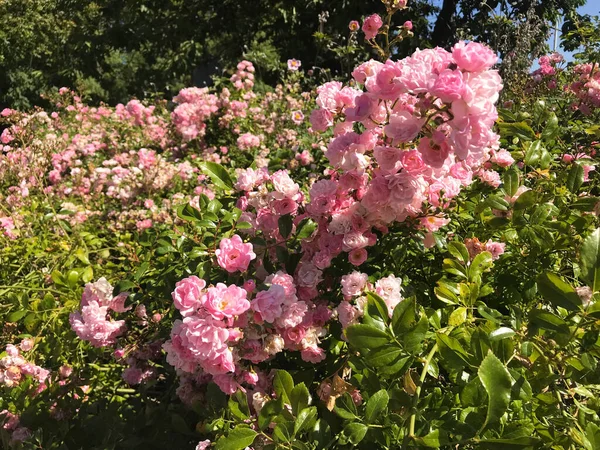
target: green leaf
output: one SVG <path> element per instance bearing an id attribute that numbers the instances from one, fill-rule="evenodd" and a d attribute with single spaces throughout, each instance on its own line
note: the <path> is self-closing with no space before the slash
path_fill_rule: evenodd
<path id="1" fill-rule="evenodd" d="M 227 437 L 223 437 L 217 441 L 215 450 L 242 450 L 251 445 L 257 435 L 257 432 L 247 427 L 238 426 L 230 432 Z"/>
<path id="2" fill-rule="evenodd" d="M 551 204 L 545 203 L 547 204 L 542 204 L 536 207 L 530 218 L 530 222 L 534 224 L 540 224 L 544 222 L 548 217 L 552 211 L 553 207 Z"/>
<path id="3" fill-rule="evenodd" d="M 509 203 L 502 197 L 498 195 L 494 195 L 496 196 L 491 196 L 487 197 L 485 201 L 485 205 L 489 206 L 493 209 L 501 211 L 506 211 L 509 207 Z"/>
<path id="4" fill-rule="evenodd" d="M 199 210 L 195 208 L 188 203 L 187 203 L 177 208 L 177 214 L 180 218 L 184 220 L 193 222 L 202 220 L 202 216 Z"/>
<path id="5" fill-rule="evenodd" d="M 9 314 L 7 318 L 7 322 L 17 322 L 25 316 L 28 312 L 27 310 L 19 310 Z"/>
<path id="6" fill-rule="evenodd" d="M 452 368 L 457 369 L 469 365 L 469 356 L 462 346 L 460 342 L 455 338 L 442 333 L 436 333 L 436 339 L 444 362 L 450 364 Z"/>
<path id="7" fill-rule="evenodd" d="M 561 318 L 549 312 L 537 309 L 533 309 L 535 310 L 530 311 L 529 318 L 531 324 L 543 329 L 560 333 L 565 334 L 569 333 L 569 328 L 566 322 Z"/>
<path id="8" fill-rule="evenodd" d="M 579 190 L 579 188 L 583 185 L 584 179 L 584 170 L 582 165 L 575 163 L 570 170 L 566 181 L 566 185 L 570 192 L 576 194 Z"/>
<path id="9" fill-rule="evenodd" d="M 349 423 L 343 428 L 343 433 L 347 438 L 349 442 L 355 445 L 362 441 L 365 436 L 368 429 L 366 425 L 359 423 Z"/>
<path id="10" fill-rule="evenodd" d="M 570 208 L 580 211 L 593 211 L 596 206 L 600 200 L 600 198 L 596 197 L 585 197 L 583 198 L 579 198 L 574 201 L 570 204 Z"/>
<path id="11" fill-rule="evenodd" d="M 459 307 L 454 310 L 450 315 L 448 321 L 448 325 L 451 326 L 459 326 L 463 323 L 465 322 L 467 315 L 467 309 L 464 307 Z"/>
<path id="12" fill-rule="evenodd" d="M 537 140 L 532 142 L 529 147 L 525 155 L 524 161 L 526 165 L 532 166 L 536 166 L 538 162 L 542 159 L 543 153 L 543 149 L 541 141 Z"/>
<path id="13" fill-rule="evenodd" d="M 546 122 L 545 120 L 546 125 L 543 130 L 541 135 L 542 139 L 547 141 L 553 139 L 557 134 L 559 129 L 558 124 L 558 119 L 555 113 L 551 112 L 547 117 Z"/>
<path id="14" fill-rule="evenodd" d="M 303 430 L 307 430 L 312 428 L 316 422 L 317 416 L 317 409 L 315 406 L 311 406 L 300 411 L 300 412 L 297 416 L 294 426 L 294 435 Z"/>
<path id="15" fill-rule="evenodd" d="M 382 389 L 372 395 L 367 402 L 365 410 L 365 419 L 366 423 L 373 423 L 378 420 L 385 409 L 386 409 L 389 402 L 389 396 L 386 390 Z"/>
<path id="16" fill-rule="evenodd" d="M 526 122 L 522 121 L 522 122 L 511 123 L 503 122 L 498 123 L 498 126 L 501 133 L 502 137 L 508 137 L 513 136 L 518 138 L 523 141 L 530 141 L 535 139 L 535 133 L 533 130 Z"/>
<path id="17" fill-rule="evenodd" d="M 278 223 L 279 231 L 281 235 L 283 238 L 287 238 L 291 233 L 293 228 L 293 219 L 291 215 L 292 214 L 286 214 L 280 217 L 279 216 Z"/>
<path id="18" fill-rule="evenodd" d="M 514 211 L 518 211 L 523 210 L 537 203 L 537 193 L 532 190 L 528 190 L 520 195 L 515 202 L 513 206 Z"/>
<path id="19" fill-rule="evenodd" d="M 225 168 L 219 164 L 212 162 L 208 161 L 204 161 L 200 166 L 201 170 L 207 175 L 209 176 L 215 185 L 225 190 L 233 190 L 233 183 L 229 174 Z"/>
<path id="20" fill-rule="evenodd" d="M 459 299 L 456 293 L 452 289 L 452 288 L 445 279 L 440 279 L 438 282 L 438 286 L 434 288 L 434 292 L 437 298 L 441 301 L 447 304 L 451 305 L 455 305 L 459 303 Z"/>
<path id="21" fill-rule="evenodd" d="M 310 399 L 310 395 L 308 390 L 303 382 L 295 386 L 292 390 L 290 394 L 290 403 L 292 407 L 292 413 L 297 416 L 299 412 L 306 408 L 309 404 Z"/>
<path id="22" fill-rule="evenodd" d="M 493 259 L 491 253 L 486 251 L 480 253 L 474 258 L 469 267 L 469 278 L 472 280 L 479 276 L 484 272 L 491 268 L 493 264 Z"/>
<path id="23" fill-rule="evenodd" d="M 581 271 L 581 275 L 591 289 L 595 292 L 600 290 L 600 228 L 597 228 L 594 232 L 585 239 L 580 250 L 580 259 L 579 263 Z"/>
<path id="24" fill-rule="evenodd" d="M 404 352 L 402 348 L 395 344 L 389 344 L 371 351 L 368 354 L 365 359 L 366 359 L 367 363 L 375 367 L 381 367 L 393 365 L 397 360 L 401 358 Z"/>
<path id="25" fill-rule="evenodd" d="M 448 244 L 448 250 L 452 256 L 453 256 L 458 260 L 464 264 L 468 263 L 470 259 L 468 251 L 466 246 L 461 242 L 457 241 L 453 241 Z"/>
<path id="26" fill-rule="evenodd" d="M 520 185 L 519 171 L 512 167 L 506 171 L 503 176 L 503 188 L 507 195 L 511 197 L 515 195 Z"/>
<path id="27" fill-rule="evenodd" d="M 509 405 L 511 394 L 511 379 L 510 374 L 502 362 L 490 351 L 481 364 L 478 371 L 478 375 L 488 395 L 488 409 L 485 423 L 482 429 L 484 429 L 487 424 L 498 421 L 506 411 Z"/>
<path id="28" fill-rule="evenodd" d="M 337 399 L 335 404 L 334 411 L 337 415 L 344 419 L 351 420 L 357 419 L 358 412 L 355 404 L 352 398 L 349 393 L 345 392 L 341 397 Z"/>
<path id="29" fill-rule="evenodd" d="M 354 346 L 358 348 L 374 349 L 389 343 L 391 339 L 386 333 L 372 326 L 361 324 L 349 326 L 346 330 L 346 335 L 349 342 Z"/>
<path id="30" fill-rule="evenodd" d="M 590 443 L 589 450 L 600 450 L 600 426 L 599 426 L 591 422 L 586 426 L 586 437 L 589 443 Z"/>
<path id="31" fill-rule="evenodd" d="M 443 267 L 444 271 L 457 276 L 467 279 L 468 278 L 467 273 L 467 269 L 461 264 L 457 261 L 446 257 L 443 261 Z"/>
<path id="32" fill-rule="evenodd" d="M 292 392 L 294 385 L 293 378 L 287 371 L 283 370 L 277 370 L 273 380 L 273 384 L 275 392 L 278 396 L 284 400 L 284 402 L 290 404 Z"/>
<path id="33" fill-rule="evenodd" d="M 437 429 L 429 433 L 423 437 L 418 439 L 418 442 L 423 445 L 430 448 L 439 448 L 450 443 L 447 431 Z"/>
<path id="34" fill-rule="evenodd" d="M 374 325 L 383 330 L 385 326 L 389 321 L 389 315 L 388 308 L 384 300 L 380 296 L 375 293 L 371 292 L 367 292 L 367 303 L 365 315 L 365 319 L 369 318 L 382 323 L 380 325 L 372 324 Z M 370 324 L 370 323 L 364 322 Z"/>
<path id="35" fill-rule="evenodd" d="M 582 307 L 582 303 L 581 299 L 573 287 L 557 275 L 551 272 L 543 272 L 537 279 L 537 283 L 538 289 L 542 296 L 554 306 L 559 306 L 571 311 L 577 310 Z"/>
<path id="36" fill-rule="evenodd" d="M 315 221 L 309 218 L 304 218 L 306 219 L 301 220 L 297 227 L 297 230 L 296 234 L 297 238 L 301 240 L 306 239 L 311 236 L 316 229 L 318 225 Z"/>
<path id="37" fill-rule="evenodd" d="M 506 327 L 501 327 L 489 333 L 490 342 L 491 341 L 498 341 L 504 339 L 511 338 L 516 334 L 515 331 L 510 328 Z"/>
<path id="38" fill-rule="evenodd" d="M 293 434 L 294 426 L 294 422 L 289 421 L 278 422 L 273 431 L 274 436 L 278 442 L 291 442 Z"/>

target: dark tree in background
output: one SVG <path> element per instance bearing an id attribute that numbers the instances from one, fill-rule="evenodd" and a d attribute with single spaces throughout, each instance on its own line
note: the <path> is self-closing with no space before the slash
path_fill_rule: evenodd
<path id="1" fill-rule="evenodd" d="M 253 60 L 259 72 L 259 78 L 267 83 L 276 79 L 288 58 L 300 59 L 305 70 L 315 66 L 335 76 L 348 70 L 353 63 L 370 56 L 363 46 L 347 46 L 348 22 L 385 9 L 380 0 L 100 0 L 88 2 L 77 0 L 2 0 L 0 9 L 3 25 L 0 31 L 0 104 L 16 108 L 26 108 L 43 103 L 39 93 L 64 85 L 76 87 L 92 101 L 116 102 L 156 95 L 168 98 L 181 87 L 192 84 L 210 83 L 210 77 L 232 67 L 243 57 Z M 514 0 L 510 2 L 494 0 L 416 0 L 394 17 L 394 26 L 399 26 L 407 20 L 413 20 L 415 37 L 400 43 L 394 53 L 402 57 L 417 48 L 440 45 L 447 48 L 459 39 L 477 39 L 489 44 L 498 51 L 513 71 L 526 70 L 529 62 L 545 50 L 544 45 L 551 25 L 558 15 L 570 15 L 586 0 Z"/>

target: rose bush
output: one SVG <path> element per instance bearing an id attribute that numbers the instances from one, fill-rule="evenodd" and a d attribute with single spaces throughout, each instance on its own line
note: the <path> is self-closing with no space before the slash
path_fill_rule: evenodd
<path id="1" fill-rule="evenodd" d="M 66 88 L 54 100 L 55 112 L 5 110 L 0 161 L 2 249 L 0 255 L 1 341 L 5 350 L 0 356 L 0 437 L 5 448 L 178 448 L 215 449 L 474 448 L 598 448 L 599 429 L 600 287 L 600 200 L 595 164 L 600 143 L 597 63 L 565 65 L 558 55 L 545 56 L 524 86 L 504 86 L 495 68 L 496 52 L 476 42 L 457 42 L 450 50 L 425 48 L 405 58 L 366 61 L 355 68 L 350 79 L 326 82 L 312 91 L 301 92 L 306 79 L 301 62 L 290 58 L 285 81 L 271 91 L 255 90 L 254 65 L 246 60 L 214 89 L 185 88 L 169 104 L 132 101 L 125 105 L 90 107 Z M 389 57 L 389 40 L 408 38 L 409 25 L 394 33 L 385 17 L 373 15 L 364 19 L 361 29 L 378 56 Z M 388 16 L 407 5 L 403 2 L 387 2 Z"/>

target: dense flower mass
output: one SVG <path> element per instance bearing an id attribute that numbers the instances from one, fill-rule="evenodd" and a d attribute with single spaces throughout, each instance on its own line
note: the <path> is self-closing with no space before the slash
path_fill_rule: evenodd
<path id="1" fill-rule="evenodd" d="M 88 341 L 95 347 L 102 347 L 115 344 L 118 337 L 125 332 L 127 328 L 124 320 L 112 320 L 108 315 L 110 311 L 119 312 L 125 312 L 131 308 L 124 308 L 124 302 L 129 294 L 127 292 L 121 293 L 115 297 L 112 296 L 113 288 L 104 277 L 93 283 L 88 283 L 85 288 L 81 301 L 81 307 L 80 311 L 72 313 L 69 318 L 70 325 L 80 339 Z"/>
<path id="2" fill-rule="evenodd" d="M 327 147 L 325 154 L 333 168 L 328 179 L 319 180 L 311 188 L 307 211 L 319 224 L 319 237 L 339 244 L 314 252 L 315 261 L 330 260 L 342 251 L 347 252 L 350 262 L 358 267 L 367 259 L 366 247 L 374 245 L 377 239 L 372 229 L 384 230 L 393 223 L 416 219 L 427 234 L 436 231 L 448 222 L 438 208 L 447 207 L 453 198 L 476 177 L 487 183 L 497 187 L 500 183 L 498 174 L 492 170 L 480 170 L 490 158 L 502 167 L 512 164 L 512 158 L 499 150 L 499 138 L 492 128 L 497 115 L 495 105 L 502 83 L 497 71 L 490 69 L 498 59 L 490 49 L 480 44 L 459 42 L 450 53 L 440 48 L 420 51 L 401 61 L 370 61 L 359 66 L 353 72 L 354 79 L 364 90 L 344 86 L 338 82 L 330 82 L 318 88 L 317 109 L 310 117 L 313 128 L 319 131 L 333 126 L 335 118 L 334 136 Z M 308 244 L 305 252 L 312 252 Z M 357 132 L 356 123 L 362 131 Z"/>
<path id="3" fill-rule="evenodd" d="M 350 74 L 333 74 L 290 57 L 267 68 L 256 45 L 248 46 L 244 59 L 208 88 L 184 88 L 168 103 L 133 100 L 116 106 L 88 106 L 67 87 L 48 97 L 55 112 L 1 110 L 0 188 L 0 340 L 8 344 L 0 355 L 0 441 L 5 448 L 98 448 L 145 447 L 193 449 L 332 448 L 474 447 L 572 448 L 597 441 L 598 325 L 597 277 L 600 204 L 596 161 L 598 149 L 598 67 L 594 64 L 563 65 L 559 54 L 544 56 L 530 78 L 503 92 L 502 108 L 495 108 L 504 84 L 497 70 L 498 54 L 484 44 L 461 41 L 449 49 L 423 49 L 399 60 L 414 24 L 409 20 L 391 21 L 393 13 L 410 14 L 405 0 L 385 0 L 379 12 L 348 23 L 346 44 L 326 47 L 347 62 L 359 59 L 361 41 L 383 60 L 359 63 Z M 269 88 L 265 74 L 282 76 L 282 84 Z M 566 437 L 551 432 L 557 423 L 574 431 Z M 326 10 L 318 18 L 324 31 L 329 16 Z M 421 18 L 414 23 L 420 33 L 425 24 Z M 506 83 L 515 79 L 505 65 Z"/>

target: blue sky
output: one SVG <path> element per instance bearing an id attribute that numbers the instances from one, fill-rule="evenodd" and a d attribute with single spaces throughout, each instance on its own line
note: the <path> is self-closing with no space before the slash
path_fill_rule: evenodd
<path id="1" fill-rule="evenodd" d="M 578 9 L 578 12 L 583 15 L 583 14 L 596 15 L 600 15 L 600 0 L 588 0 L 586 4 Z M 557 51 L 563 55 L 567 61 L 572 60 L 572 52 L 566 52 L 560 48 L 560 33 L 558 39 Z M 548 43 L 551 49 L 553 48 L 554 34 L 549 38 Z M 563 23 L 559 24 L 559 28 L 563 25 L 561 24 Z"/>

